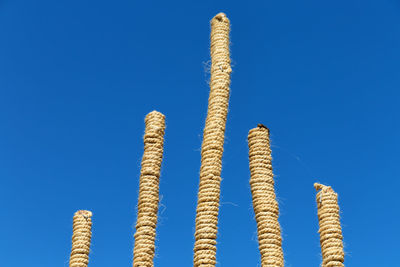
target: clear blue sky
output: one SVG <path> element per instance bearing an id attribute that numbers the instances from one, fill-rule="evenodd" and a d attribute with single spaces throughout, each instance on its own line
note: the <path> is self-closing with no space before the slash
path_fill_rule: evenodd
<path id="1" fill-rule="evenodd" d="M 89 265 L 94 267 L 131 266 L 140 164 L 143 149 L 144 115 L 155 109 L 166 114 L 167 125 L 161 183 L 162 198 L 157 236 L 155 266 L 191 266 L 195 211 L 200 163 L 200 150 L 208 100 L 209 20 L 219 12 L 224 11 L 232 21 L 231 46 L 233 66 L 230 106 L 226 133 L 217 257 L 220 267 L 258 266 L 260 261 L 249 184 L 247 133 L 260 122 L 270 127 L 285 257 L 287 267 L 320 266 L 320 252 L 315 197 L 313 182 L 331 184 L 338 193 L 341 207 L 347 266 L 395 266 L 398 262 L 399 208 L 400 92 L 400 3 L 394 0 L 370 1 L 323 1 L 317 0 L 295 1 L 44 1 L 2 0 L 0 5 L 0 246 L 2 267 L 45 267 L 68 266 L 73 214 L 77 209 L 88 209 L 94 212 L 93 239 Z"/>

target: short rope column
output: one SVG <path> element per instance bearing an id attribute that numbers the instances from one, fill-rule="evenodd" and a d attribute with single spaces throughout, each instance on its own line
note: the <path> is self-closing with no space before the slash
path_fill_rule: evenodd
<path id="1" fill-rule="evenodd" d="M 219 206 L 221 174 L 221 169 L 225 129 L 228 109 L 230 80 L 231 68 L 230 64 L 229 41 L 230 23 L 225 14 L 219 12 L 211 21 L 211 59 L 212 63 L 211 68 L 210 91 L 208 106 L 208 111 L 203 136 L 201 155 L 200 181 L 199 186 L 197 208 L 194 253 L 194 266 L 215 266 L 216 262 L 216 243 Z"/>
<path id="2" fill-rule="evenodd" d="M 91 239 L 91 231 L 92 221 L 91 219 L 92 215 L 91 211 L 82 210 L 75 212 L 73 219 L 73 227 L 72 246 L 69 265 L 71 267 L 88 267 Z"/>
<path id="3" fill-rule="evenodd" d="M 283 258 L 281 231 L 278 220 L 279 214 L 279 209 L 275 193 L 272 166 L 272 161 L 269 137 L 269 130 L 264 126 L 260 124 L 258 127 L 250 130 L 248 135 L 249 155 L 249 162 L 251 175 L 250 182 L 254 210 L 257 224 L 258 234 L 259 248 L 261 256 L 261 262 L 263 267 L 269 266 L 284 267 L 284 256 Z"/>
<path id="4" fill-rule="evenodd" d="M 343 239 L 341 227 L 338 200 L 338 196 L 330 186 L 326 186 L 321 184 L 315 183 L 314 186 L 318 192 L 316 198 L 317 202 L 319 225 L 320 242 L 322 254 L 322 267 L 337 267 L 344 266 L 344 260 Z"/>
<path id="5" fill-rule="evenodd" d="M 159 184 L 160 172 L 163 154 L 163 149 L 165 125 L 165 116 L 157 111 L 153 111 L 148 114 L 145 119 L 144 150 L 141 166 L 140 183 L 138 203 L 138 209 L 135 238 L 133 267 L 149 267 L 153 266 L 153 261 L 155 250 L 155 239 L 156 233 L 157 215 L 159 203 Z"/>

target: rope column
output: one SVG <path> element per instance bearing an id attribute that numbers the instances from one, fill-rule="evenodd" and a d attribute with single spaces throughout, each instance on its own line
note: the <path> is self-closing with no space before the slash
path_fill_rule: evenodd
<path id="1" fill-rule="evenodd" d="M 194 252 L 194 266 L 215 266 L 216 262 L 216 243 L 219 206 L 222 159 L 225 129 L 228 109 L 230 79 L 231 69 L 230 62 L 229 41 L 230 23 L 225 14 L 219 12 L 211 21 L 211 68 L 210 91 L 207 117 L 203 134 L 203 139 L 201 155 L 200 181 L 199 186 L 197 207 Z"/>
<path id="2" fill-rule="evenodd" d="M 315 182 L 314 187 L 318 191 L 316 196 L 318 212 L 319 226 L 320 242 L 322 254 L 322 267 L 337 267 L 344 266 L 344 260 L 343 239 L 341 227 L 338 200 L 338 196 L 330 186 L 326 186 Z"/>
<path id="3" fill-rule="evenodd" d="M 72 246 L 69 265 L 71 267 L 88 267 L 91 239 L 91 231 L 92 221 L 91 219 L 92 215 L 91 211 L 82 210 L 75 212 L 73 219 L 73 227 Z"/>
<path id="4" fill-rule="evenodd" d="M 269 266 L 284 267 L 284 256 L 283 258 L 281 231 L 278 220 L 279 214 L 279 209 L 275 193 L 272 166 L 272 161 L 269 137 L 269 130 L 264 126 L 260 124 L 258 127 L 250 130 L 248 135 L 249 155 L 249 162 L 251 175 L 250 182 L 254 210 L 257 224 L 259 248 L 261 256 L 261 262 L 263 267 Z"/>
<path id="5" fill-rule="evenodd" d="M 161 165 L 162 161 L 165 126 L 165 116 L 157 111 L 153 111 L 148 114 L 145 119 L 144 150 L 141 166 L 140 183 L 139 187 L 138 210 L 136 227 L 133 264 L 134 267 L 149 267 L 153 266 L 153 261 L 155 249 L 155 243 L 157 216 L 159 201 L 159 182 Z"/>

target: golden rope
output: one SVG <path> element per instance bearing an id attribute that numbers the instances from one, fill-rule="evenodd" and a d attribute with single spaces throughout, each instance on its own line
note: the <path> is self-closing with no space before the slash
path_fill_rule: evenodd
<path id="1" fill-rule="evenodd" d="M 326 186 L 321 184 L 315 183 L 314 186 L 318 192 L 316 196 L 318 211 L 320 242 L 322 254 L 322 267 L 340 267 L 344 265 L 343 237 L 340 222 L 338 199 L 337 195 L 330 186 Z"/>
<path id="2" fill-rule="evenodd" d="M 203 139 L 201 155 L 200 181 L 198 195 L 194 252 L 194 266 L 215 266 L 216 262 L 216 242 L 219 205 L 221 173 L 221 164 L 223 149 L 225 128 L 228 109 L 230 77 L 231 72 L 229 48 L 229 41 L 230 23 L 225 14 L 219 12 L 211 21 L 211 57 L 212 63 L 211 68 L 210 91 L 208 106 L 208 112 L 203 135 Z"/>
<path id="3" fill-rule="evenodd" d="M 80 210 L 75 213 L 73 219 L 73 227 L 72 246 L 69 267 L 87 267 L 89 260 L 89 255 L 91 240 L 91 233 L 92 219 L 91 221 L 92 214 L 90 211 Z"/>
<path id="4" fill-rule="evenodd" d="M 135 236 L 133 267 L 152 267 L 155 249 L 155 243 L 157 216 L 159 201 L 159 179 L 163 153 L 163 149 L 165 125 L 165 116 L 157 111 L 153 111 L 148 114 L 145 119 L 144 151 L 141 166 L 140 183 L 138 203 L 138 211 Z"/>
<path id="5" fill-rule="evenodd" d="M 257 223 L 259 247 L 261 258 L 262 267 L 271 266 L 284 267 L 284 258 L 281 244 L 282 242 L 280 226 L 278 220 L 279 214 L 279 210 L 274 188 L 274 183 L 271 159 L 272 161 L 269 137 L 269 130 L 264 126 L 260 124 L 257 128 L 250 130 L 248 135 L 249 157 L 251 177 L 250 182 L 253 202 L 253 206 Z"/>

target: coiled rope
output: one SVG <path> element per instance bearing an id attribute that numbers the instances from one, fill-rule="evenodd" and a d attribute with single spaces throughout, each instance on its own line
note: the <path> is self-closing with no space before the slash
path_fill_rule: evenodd
<path id="1" fill-rule="evenodd" d="M 155 249 L 155 243 L 157 216 L 159 201 L 159 182 L 163 151 L 165 124 L 165 119 L 164 115 L 156 111 L 148 113 L 145 119 L 144 150 L 141 166 L 140 183 L 139 187 L 138 210 L 135 236 L 133 267 L 149 267 L 153 266 L 153 261 Z"/>
<path id="2" fill-rule="evenodd" d="M 211 68 L 210 91 L 207 117 L 204 130 L 201 154 L 200 182 L 199 186 L 197 208 L 194 253 L 194 266 L 215 266 L 216 262 L 216 246 L 217 228 L 219 207 L 221 172 L 221 164 L 223 149 L 225 128 L 228 109 L 230 80 L 231 68 L 230 64 L 229 43 L 230 22 L 224 13 L 218 13 L 211 21 L 211 59 L 212 63 Z"/>
<path id="3" fill-rule="evenodd" d="M 73 227 L 72 246 L 69 265 L 71 267 L 87 267 L 88 265 L 91 240 L 92 212 L 84 210 L 79 210 L 74 214 L 73 221 Z"/>
<path id="4" fill-rule="evenodd" d="M 338 196 L 330 186 L 326 186 L 315 182 L 314 187 L 318 191 L 316 196 L 318 212 L 319 226 L 320 242 L 322 254 L 322 267 L 340 267 L 344 265 L 343 237 L 340 222 L 340 218 L 338 200 Z"/>
<path id="5" fill-rule="evenodd" d="M 258 234 L 259 248 L 261 256 L 261 262 L 263 267 L 269 266 L 284 267 L 284 258 L 281 244 L 282 242 L 280 226 L 278 221 L 279 213 L 279 209 L 275 193 L 272 166 L 272 161 L 269 137 L 269 131 L 264 125 L 259 125 L 258 127 L 250 130 L 248 136 L 250 170 L 251 174 L 250 184 L 251 188 L 254 210 L 257 224 Z"/>

